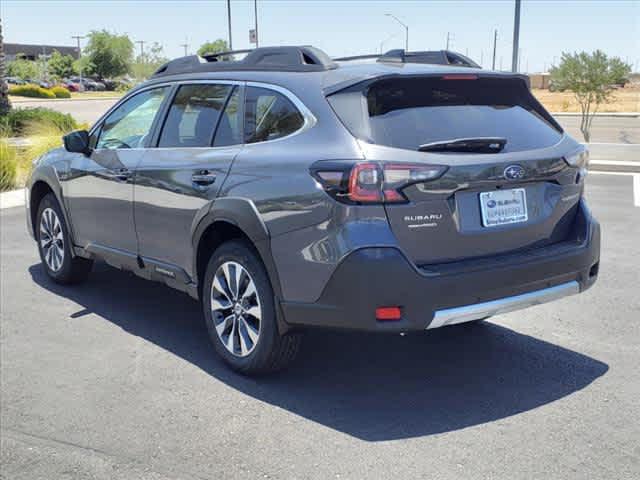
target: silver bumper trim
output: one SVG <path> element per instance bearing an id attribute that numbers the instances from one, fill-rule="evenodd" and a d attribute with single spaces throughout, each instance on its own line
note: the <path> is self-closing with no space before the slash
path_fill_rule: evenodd
<path id="1" fill-rule="evenodd" d="M 580 289 L 579 285 L 577 281 L 572 281 L 563 284 L 527 293 L 486 302 L 451 308 L 436 311 L 432 322 L 428 325 L 427 329 L 438 328 L 444 326 L 476 320 L 495 315 L 506 313 L 559 299 L 563 297 L 579 293 Z"/>

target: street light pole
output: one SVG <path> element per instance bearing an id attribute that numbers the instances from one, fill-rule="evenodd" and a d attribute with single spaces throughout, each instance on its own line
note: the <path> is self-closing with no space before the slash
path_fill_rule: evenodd
<path id="1" fill-rule="evenodd" d="M 229 51 L 233 50 L 232 43 L 232 38 L 231 17 L 231 5 L 230 0 L 227 0 L 227 4 L 228 22 L 228 29 Z"/>
<path id="2" fill-rule="evenodd" d="M 409 27 L 395 16 L 395 15 L 388 13 L 384 15 L 387 16 L 391 17 L 395 20 L 401 25 L 405 28 L 405 52 L 408 52 L 409 48 Z"/>
<path id="3" fill-rule="evenodd" d="M 515 0 L 514 25 L 513 43 L 512 60 L 512 72 L 517 72 L 518 70 L 519 39 L 520 23 L 520 8 L 521 0 Z"/>
<path id="4" fill-rule="evenodd" d="M 255 43 L 257 49 L 259 46 L 258 25 L 258 17 L 257 4 L 257 0 L 254 0 L 254 5 L 255 25 L 255 37 L 256 41 Z"/>
<path id="5" fill-rule="evenodd" d="M 492 70 L 495 70 L 496 64 L 496 54 L 497 34 L 497 29 L 495 29 L 494 32 L 494 38 L 493 51 Z"/>

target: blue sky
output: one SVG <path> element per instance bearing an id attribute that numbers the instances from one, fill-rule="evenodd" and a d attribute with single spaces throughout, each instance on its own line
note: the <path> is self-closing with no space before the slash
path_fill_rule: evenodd
<path id="1" fill-rule="evenodd" d="M 494 29 L 498 29 L 497 68 L 501 61 L 505 70 L 510 66 L 513 26 L 513 0 L 428 1 L 316 0 L 258 0 L 260 44 L 265 45 L 294 44 L 310 44 L 320 47 L 333 56 L 351 55 L 378 52 L 382 43 L 383 50 L 404 47 L 404 29 L 384 13 L 392 13 L 409 25 L 409 49 L 440 49 L 445 47 L 447 32 L 451 32 L 451 49 L 467 54 L 486 67 L 490 67 Z M 5 42 L 74 45 L 71 36 L 102 28 L 130 35 L 133 40 L 162 43 L 167 57 L 181 56 L 185 50 L 180 45 L 187 42 L 191 53 L 204 41 L 227 37 L 226 0 L 123 1 L 107 0 L 61 1 L 0 0 Z M 565 1 L 523 0 L 521 27 L 521 66 L 523 70 L 540 71 L 564 51 L 601 49 L 631 63 L 636 69 L 640 68 L 640 0 L 587 0 Z M 232 31 L 235 49 L 249 47 L 248 31 L 254 23 L 253 0 L 232 0 Z"/>

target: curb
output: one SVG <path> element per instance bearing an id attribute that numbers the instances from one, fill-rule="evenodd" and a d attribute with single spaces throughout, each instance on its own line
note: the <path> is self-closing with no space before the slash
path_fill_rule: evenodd
<path id="1" fill-rule="evenodd" d="M 122 96 L 113 96 L 109 97 L 105 97 L 83 98 L 64 98 L 48 99 L 44 98 L 40 99 L 30 98 L 26 100 L 16 100 L 14 97 L 10 100 L 13 106 L 18 106 L 22 104 L 39 103 L 44 103 L 42 102 L 51 103 L 63 102 L 76 101 L 83 101 L 81 102 L 90 101 L 113 100 L 118 100 L 122 98 Z"/>
<path id="2" fill-rule="evenodd" d="M 640 112 L 600 112 L 595 114 L 596 117 L 614 117 L 631 118 L 635 118 L 640 117 Z M 560 117 L 564 116 L 571 117 L 580 117 L 582 114 L 579 112 L 550 112 L 554 117 L 556 116 Z"/>
<path id="3" fill-rule="evenodd" d="M 21 189 L 9 191 L 0 193 L 0 209 L 4 209 L 21 206 L 25 204 L 25 188 Z"/>

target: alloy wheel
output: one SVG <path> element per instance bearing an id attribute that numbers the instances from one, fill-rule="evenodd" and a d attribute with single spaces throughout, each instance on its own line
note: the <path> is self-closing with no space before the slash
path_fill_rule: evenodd
<path id="1" fill-rule="evenodd" d="M 260 299 L 254 282 L 248 271 L 238 263 L 231 260 L 220 265 L 214 276 L 211 289 L 211 309 L 215 327 L 218 336 L 228 351 L 236 356 L 245 357 L 253 351 L 257 344 L 260 336 L 262 315 Z"/>
<path id="2" fill-rule="evenodd" d="M 42 249 L 43 257 L 49 269 L 55 272 L 59 271 L 63 264 L 64 258 L 64 238 L 61 223 L 55 211 L 51 208 L 46 208 L 42 213 L 40 221 L 40 244 Z"/>

